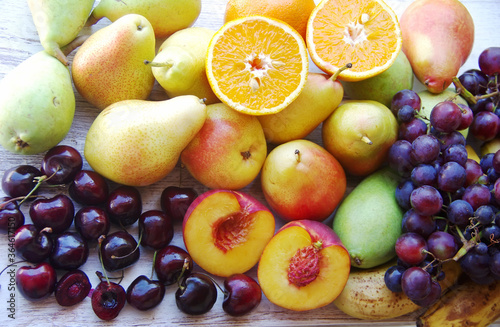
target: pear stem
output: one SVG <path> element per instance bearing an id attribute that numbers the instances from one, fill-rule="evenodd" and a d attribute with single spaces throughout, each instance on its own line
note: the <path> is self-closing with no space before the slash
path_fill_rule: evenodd
<path id="1" fill-rule="evenodd" d="M 153 67 L 166 67 L 167 69 L 171 68 L 174 64 L 171 60 L 164 62 L 157 62 L 146 60 L 144 60 L 144 63 Z"/>
<path id="2" fill-rule="evenodd" d="M 335 81 L 341 72 L 347 69 L 352 68 L 352 63 L 349 63 L 344 66 L 338 69 L 335 73 L 335 74 L 330 77 L 330 80 Z"/>
<path id="3" fill-rule="evenodd" d="M 77 36 L 73 41 L 61 48 L 61 51 L 63 55 L 67 56 L 74 50 L 82 45 L 90 36 L 91 35 L 85 34 Z"/>
<path id="4" fill-rule="evenodd" d="M 294 153 L 296 157 L 296 161 L 299 162 L 301 161 L 301 154 L 299 150 L 297 148 Z"/>
<path id="5" fill-rule="evenodd" d="M 373 143 L 365 134 L 364 136 L 362 136 L 361 140 L 367 144 L 370 145 L 374 144 Z"/>

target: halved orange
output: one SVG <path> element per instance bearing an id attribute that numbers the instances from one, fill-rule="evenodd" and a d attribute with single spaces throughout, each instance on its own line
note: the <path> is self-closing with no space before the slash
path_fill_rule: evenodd
<path id="1" fill-rule="evenodd" d="M 390 67 L 401 50 L 402 42 L 401 31 L 397 17 L 393 10 L 383 0 L 322 0 L 311 13 L 308 22 L 306 37 L 309 53 L 313 62 L 326 73 L 333 74 L 348 63 L 352 63 L 352 68 L 340 72 L 339 79 L 347 81 L 359 81 L 377 75 Z"/>
<path id="2" fill-rule="evenodd" d="M 283 21 L 259 15 L 255 15 L 236 19 L 225 23 L 214 35 L 209 45 L 206 61 L 206 71 L 209 82 L 214 92 L 220 100 L 232 108 L 240 112 L 252 115 L 261 115 L 277 113 L 282 110 L 296 98 L 303 88 L 306 80 L 309 64 L 305 42 L 297 31 Z"/>

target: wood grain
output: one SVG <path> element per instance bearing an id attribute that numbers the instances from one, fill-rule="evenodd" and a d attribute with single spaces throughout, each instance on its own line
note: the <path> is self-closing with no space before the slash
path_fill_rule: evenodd
<path id="1" fill-rule="evenodd" d="M 223 296 L 221 292 L 213 309 L 208 313 L 198 317 L 185 315 L 176 308 L 174 295 L 175 287 L 168 287 L 164 300 L 157 308 L 148 312 L 140 312 L 127 305 L 114 321 L 106 323 L 98 319 L 92 311 L 89 297 L 75 307 L 65 308 L 58 306 L 53 297 L 34 303 L 25 300 L 18 292 L 15 296 L 15 320 L 8 317 L 8 305 L 10 276 L 4 273 L 0 278 L 0 325 L 5 326 L 13 325 L 62 326 L 78 326 L 99 324 L 108 325 L 119 324 L 127 326 L 148 326 L 152 325 L 167 326 L 306 326 L 348 325 L 365 326 L 415 326 L 415 313 L 388 321 L 364 321 L 347 316 L 341 312 L 332 304 L 322 308 L 305 312 L 295 312 L 275 306 L 264 298 L 259 307 L 248 315 L 237 318 L 230 317 L 223 312 L 222 307 Z M 0 78 L 34 53 L 42 50 L 26 1 L 10 0 L 0 0 Z M 475 45 L 471 55 L 461 71 L 471 68 L 477 68 L 477 58 L 482 50 L 489 46 L 498 46 L 497 27 L 500 17 L 500 3 L 496 0 L 463 0 L 474 18 L 476 29 Z M 143 199 L 143 210 L 160 209 L 159 198 L 162 190 L 167 186 L 180 184 L 195 188 L 200 194 L 208 189 L 191 178 L 190 174 L 179 165 L 163 180 L 147 187 L 139 188 Z M 68 136 L 60 143 L 70 145 L 82 152 L 86 133 L 98 111 L 90 105 L 76 92 L 77 108 L 73 124 Z M 211 28 L 215 30 L 222 26 L 226 0 L 203 0 L 201 15 L 194 25 Z M 141 258 L 137 264 L 125 270 L 125 276 L 122 285 L 126 288 L 134 278 L 141 274 L 150 275 L 153 255 L 152 251 L 141 248 Z M 0 176 L 10 167 L 21 164 L 39 165 L 43 155 L 24 156 L 15 155 L 0 147 Z M 94 271 L 101 269 L 96 252 L 96 244 L 91 244 L 91 251 L 88 261 L 81 269 L 87 272 L 94 287 L 99 281 Z M 2 236 L 0 240 L 0 267 L 7 266 L 9 242 L 8 237 Z M 263 197 L 258 179 L 244 189 L 261 201 L 265 201 Z M 386 2 L 400 15 L 411 1 L 407 0 L 387 0 Z M 176 226 L 175 235 L 172 244 L 184 247 L 180 226 Z M 154 100 L 165 99 L 166 95 L 156 84 L 150 98 Z M 321 144 L 320 129 L 313 132 L 306 138 Z M 66 190 L 44 188 L 41 192 L 49 196 Z M 94 31 L 105 26 L 110 22 L 104 19 L 91 29 Z M 129 228 L 129 232 L 136 236 L 138 232 L 137 223 Z M 359 181 L 350 177 L 349 184 L 351 189 Z M 248 273 L 256 279 L 256 266 Z M 23 208 L 28 223 L 27 205 Z M 277 218 L 277 228 L 284 222 Z M 311 71 L 319 71 L 313 64 Z M 417 82 L 415 89 L 423 89 Z M 90 168 L 85 161 L 84 168 Z M 0 197 L 5 195 L 0 189 Z"/>

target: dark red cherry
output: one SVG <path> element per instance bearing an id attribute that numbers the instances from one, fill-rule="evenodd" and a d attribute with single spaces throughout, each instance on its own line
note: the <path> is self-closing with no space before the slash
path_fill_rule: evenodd
<path id="1" fill-rule="evenodd" d="M 40 231 L 34 224 L 26 224 L 16 230 L 14 238 L 14 247 L 19 255 L 26 260 L 33 263 L 39 263 L 49 258 L 52 251 L 53 243 L 52 239 L 50 235 L 51 230 L 48 228 Z"/>
<path id="2" fill-rule="evenodd" d="M 63 194 L 59 194 L 51 198 L 39 198 L 33 201 L 29 209 L 30 216 L 33 223 L 37 228 L 42 229 L 46 227 L 50 227 L 53 233 L 61 233 L 67 230 L 71 225 L 73 221 L 75 210 L 74 205 L 70 198 Z"/>
<path id="3" fill-rule="evenodd" d="M 183 188 L 175 186 L 167 186 L 163 191 L 160 198 L 160 202 L 162 210 L 170 217 L 175 221 L 182 222 L 185 214 L 187 210 L 190 205 L 198 195 L 194 189 L 190 188 Z"/>
<path id="4" fill-rule="evenodd" d="M 86 273 L 81 270 L 72 270 L 63 275 L 57 283 L 54 294 L 56 299 L 57 303 L 62 306 L 72 306 L 84 300 L 89 293 L 91 289 L 91 284 L 89 279 Z"/>
<path id="5" fill-rule="evenodd" d="M 217 299 L 217 289 L 212 279 L 204 274 L 194 272 L 184 277 L 175 294 L 176 302 L 177 307 L 183 312 L 187 314 L 196 315 L 203 314 L 211 310 Z"/>
<path id="6" fill-rule="evenodd" d="M 158 279 L 167 286 L 176 283 L 183 271 L 183 267 L 187 261 L 184 274 L 189 274 L 193 269 L 193 262 L 187 251 L 175 245 L 169 245 L 159 250 L 158 250 L 155 257 L 154 268 Z"/>
<path id="7" fill-rule="evenodd" d="M 70 197 L 75 201 L 81 204 L 88 205 L 97 205 L 105 203 L 109 193 L 109 188 L 106 179 L 95 171 L 87 170 L 80 170 L 75 176 L 68 189 Z"/>
<path id="8" fill-rule="evenodd" d="M 109 218 L 106 212 L 103 208 L 92 206 L 82 208 L 75 214 L 74 221 L 75 228 L 82 236 L 82 237 L 89 241 L 95 241 L 102 235 L 107 235 L 110 229 L 110 223 Z"/>
<path id="9" fill-rule="evenodd" d="M 165 293 L 165 288 L 164 284 L 158 281 L 151 280 L 147 277 L 143 275 L 140 275 L 131 283 L 127 289 L 127 302 L 139 310 L 144 311 L 151 309 L 157 306 L 163 300 Z"/>
<path id="10" fill-rule="evenodd" d="M 136 187 L 122 185 L 111 192 L 106 203 L 106 209 L 111 222 L 123 227 L 131 225 L 139 219 L 142 211 L 142 200 L 140 194 Z"/>
<path id="11" fill-rule="evenodd" d="M 97 286 L 92 293 L 91 300 L 92 308 L 94 312 L 100 319 L 105 320 L 111 320 L 117 317 L 120 312 L 123 308 L 126 302 L 126 293 L 124 288 L 120 285 L 116 283 L 102 280 Z"/>
<path id="12" fill-rule="evenodd" d="M 34 301 L 48 297 L 54 291 L 57 279 L 56 271 L 51 265 L 45 262 L 42 262 L 33 267 L 29 266 L 24 266 L 19 268 L 16 273 L 16 281 L 17 289 L 26 299 Z"/>
<path id="13" fill-rule="evenodd" d="M 37 184 L 36 176 L 41 178 L 42 174 L 39 169 L 33 166 L 29 165 L 20 165 L 11 168 L 5 171 L 2 178 L 2 188 L 5 193 L 12 198 L 23 197 L 29 194 L 32 190 Z M 37 191 L 34 191 L 33 194 L 37 194 Z"/>
<path id="14" fill-rule="evenodd" d="M 140 258 L 140 250 L 136 241 L 132 235 L 125 231 L 119 230 L 106 236 L 100 245 L 100 252 L 103 265 L 107 271 L 115 271 L 123 269 L 132 265 Z"/>
<path id="15" fill-rule="evenodd" d="M 224 281 L 224 298 L 222 307 L 225 312 L 233 316 L 240 316 L 249 312 L 260 304 L 262 296 L 262 292 L 259 284 L 252 278 L 244 274 L 237 274 L 227 277 Z"/>
<path id="16" fill-rule="evenodd" d="M 78 268 L 86 262 L 89 254 L 89 248 L 87 243 L 79 233 L 69 231 L 59 235 L 55 238 L 52 252 L 49 258 L 51 263 L 54 268 L 58 269 L 73 270 Z"/>
<path id="17" fill-rule="evenodd" d="M 173 238 L 174 232 L 172 221 L 169 216 L 162 211 L 158 210 L 149 210 L 140 215 L 139 222 L 139 235 L 141 235 L 141 245 L 150 247 L 156 250 L 158 250 L 168 245 Z"/>
<path id="18" fill-rule="evenodd" d="M 52 185 L 59 184 L 67 184 L 71 182 L 79 171 L 82 169 L 83 160 L 79 152 L 73 147 L 65 145 L 58 145 L 47 151 L 42 160 L 40 171 L 50 179 L 47 179 L 47 183 Z"/>
<path id="19" fill-rule="evenodd" d="M 8 232 L 12 234 L 20 227 L 25 224 L 25 217 L 23 213 L 20 209 L 17 202 L 10 197 L 4 197 L 0 199 L 0 231 Z"/>

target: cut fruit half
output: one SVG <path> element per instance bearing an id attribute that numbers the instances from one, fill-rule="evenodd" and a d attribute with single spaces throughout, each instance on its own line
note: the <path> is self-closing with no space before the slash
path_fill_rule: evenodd
<path id="1" fill-rule="evenodd" d="M 298 96 L 304 86 L 307 76 L 309 62 L 305 42 L 297 31 L 286 23 L 279 20 L 257 15 L 245 17 L 233 20 L 225 24 L 216 32 L 209 45 L 206 62 L 206 71 L 209 82 L 214 92 L 220 100 L 235 110 L 252 115 L 262 115 L 276 113 L 282 110 Z"/>
<path id="2" fill-rule="evenodd" d="M 393 10 L 383 0 L 323 0 L 316 7 L 309 18 L 306 36 L 307 44 L 312 61 L 323 71 L 333 75 L 338 69 L 351 62 L 353 67 L 340 73 L 339 79 L 347 81 L 359 81 L 377 75 L 390 67 L 401 50 L 402 42 L 401 31 L 397 17 Z"/>

